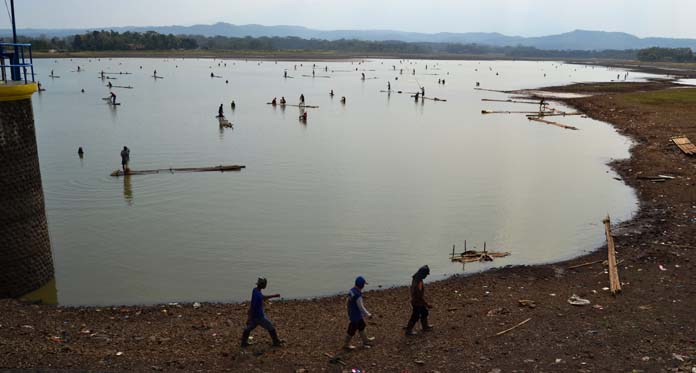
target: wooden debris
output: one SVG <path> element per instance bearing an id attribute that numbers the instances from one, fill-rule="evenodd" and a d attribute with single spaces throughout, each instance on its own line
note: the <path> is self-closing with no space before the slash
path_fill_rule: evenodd
<path id="1" fill-rule="evenodd" d="M 671 138 L 671 141 L 681 149 L 685 154 L 690 155 L 696 155 L 696 145 L 693 144 L 686 136 L 682 135 L 683 136 L 676 136 Z"/>
<path id="2" fill-rule="evenodd" d="M 573 126 L 561 124 L 561 123 L 545 120 L 538 117 L 528 117 L 528 119 L 534 121 L 552 125 L 567 129 L 574 130 L 578 130 L 578 128 Z"/>
<path id="3" fill-rule="evenodd" d="M 121 170 L 117 170 L 111 173 L 111 176 L 117 177 L 122 176 L 141 175 L 150 174 L 183 172 L 207 172 L 218 171 L 222 172 L 227 171 L 239 171 L 247 166 L 241 165 L 218 165 L 220 166 L 206 167 L 180 168 L 159 169 L 149 170 L 139 170 L 141 171 L 127 170 L 125 173 Z"/>
<path id="4" fill-rule="evenodd" d="M 531 318 L 529 318 L 519 323 L 512 327 L 497 333 L 496 332 L 496 336 L 498 336 L 502 335 L 519 327 L 523 325 L 531 320 Z"/>
<path id="5" fill-rule="evenodd" d="M 465 251 L 458 255 L 455 254 L 455 247 L 453 244 L 453 250 L 450 258 L 452 262 L 457 262 L 466 263 L 479 261 L 482 262 L 491 261 L 495 258 L 505 257 L 511 254 L 508 252 L 488 252 L 486 249 L 486 243 L 484 242 L 484 251 L 466 250 L 466 240 L 465 242 Z"/>
<path id="6" fill-rule="evenodd" d="M 608 250 L 608 259 L 609 271 L 610 289 L 612 294 L 615 295 L 621 291 L 621 284 L 619 280 L 618 273 L 618 267 L 616 261 L 615 245 L 611 234 L 610 221 L 609 214 L 603 221 L 605 228 L 605 233 L 607 242 Z"/>
<path id="7" fill-rule="evenodd" d="M 333 356 L 330 354 L 325 352 L 324 355 L 329 358 L 329 362 L 332 364 L 339 364 L 343 366 L 346 366 L 346 363 L 342 360 L 340 356 Z"/>
<path id="8" fill-rule="evenodd" d="M 568 267 L 566 268 L 569 269 L 574 269 L 591 265 L 604 262 L 605 260 L 600 259 L 595 261 L 584 263 Z"/>

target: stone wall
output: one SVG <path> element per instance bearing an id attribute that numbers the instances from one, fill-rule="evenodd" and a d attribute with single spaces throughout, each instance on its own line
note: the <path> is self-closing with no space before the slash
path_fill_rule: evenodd
<path id="1" fill-rule="evenodd" d="M 31 99 L 24 99 L 12 101 L 0 101 L 0 298 L 9 297 L 17 297 L 39 288 L 53 278 L 54 271 L 45 210 Z"/>

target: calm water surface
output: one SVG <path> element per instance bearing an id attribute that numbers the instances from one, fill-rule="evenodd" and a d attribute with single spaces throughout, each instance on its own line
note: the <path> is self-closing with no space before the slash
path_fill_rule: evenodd
<path id="1" fill-rule="evenodd" d="M 542 263 L 574 257 L 603 243 L 602 218 L 609 212 L 614 222 L 630 218 L 638 205 L 633 191 L 613 176 L 605 162 L 627 156 L 630 143 L 605 124 L 576 116 L 557 119 L 581 129 L 573 131 L 527 121 L 523 115 L 480 115 L 481 110 L 535 110 L 538 106 L 480 101 L 484 98 L 507 99 L 505 94 L 473 90 L 476 81 L 484 88 L 503 90 L 539 87 L 581 81 L 609 81 L 624 71 L 547 62 L 410 61 L 317 62 L 316 77 L 310 78 L 313 63 L 191 59 L 46 59 L 37 61 L 38 78 L 46 90 L 33 98 L 49 226 L 55 260 L 58 301 L 67 305 L 152 303 L 174 301 L 245 301 L 257 276 L 269 277 L 269 288 L 288 298 L 330 294 L 350 288 L 355 275 L 365 275 L 371 287 L 407 283 L 418 266 L 429 263 L 435 278 L 464 271 L 461 265 L 447 260 L 452 245 L 482 248 L 509 251 L 512 255 L 489 264 L 466 264 L 465 273 L 508 264 Z M 124 144 L 130 147 L 132 169 L 246 164 L 242 172 L 149 175 L 115 178 L 108 175 L 120 166 L 119 152 Z M 104 103 L 109 90 L 98 76 L 100 71 L 133 73 L 111 81 L 134 89 L 114 89 L 122 105 L 115 108 Z M 302 92 L 311 106 L 307 124 L 298 122 L 299 108 L 275 108 L 265 103 L 277 96 L 296 104 Z M 428 95 L 449 101 L 416 103 L 408 94 L 384 94 L 388 80 L 394 90 L 414 92 L 423 84 Z M 220 130 L 215 116 L 221 102 L 235 128 Z M 82 160 L 76 155 L 79 145 L 86 151 Z M 282 79 L 284 68 L 295 78 Z M 646 76 L 630 72 L 629 80 Z M 165 79 L 151 78 L 154 69 Z M 231 99 L 237 103 L 235 112 L 230 110 Z M 61 78 L 48 78 L 50 70 Z M 338 101 L 346 95 L 346 106 Z M 368 79 L 361 82 L 363 69 Z"/>

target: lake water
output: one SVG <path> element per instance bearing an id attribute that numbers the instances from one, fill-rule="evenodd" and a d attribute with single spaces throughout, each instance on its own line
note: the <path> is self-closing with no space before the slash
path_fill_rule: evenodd
<path id="1" fill-rule="evenodd" d="M 429 264 L 434 278 L 512 264 L 544 263 L 574 257 L 604 243 L 602 219 L 609 212 L 613 222 L 629 219 L 638 207 L 636 197 L 604 164 L 613 158 L 627 158 L 630 142 L 605 124 L 577 116 L 554 119 L 580 128 L 579 132 L 527 121 L 524 115 L 481 115 L 481 110 L 536 110 L 539 106 L 480 101 L 484 98 L 505 99 L 508 95 L 472 89 L 478 80 L 483 88 L 504 90 L 539 87 L 581 81 L 608 81 L 624 74 L 621 70 L 546 62 L 482 61 L 424 61 L 372 60 L 359 62 L 290 62 L 196 59 L 44 59 L 35 61 L 44 92 L 33 96 L 42 177 L 56 270 L 58 301 L 64 305 L 153 303 L 175 301 L 245 301 L 258 275 L 269 278 L 269 290 L 290 298 L 331 294 L 351 288 L 355 275 L 365 275 L 371 287 L 406 284 L 419 265 Z M 116 178 L 108 175 L 121 166 L 119 153 L 124 144 L 130 148 L 132 170 L 240 164 L 247 166 L 242 172 L 159 174 Z M 447 259 L 454 243 L 461 252 L 465 239 L 471 248 L 510 251 L 512 255 L 487 264 L 456 264 Z M 133 89 L 114 88 L 121 106 L 106 105 L 107 80 L 98 79 L 99 71 L 133 73 L 110 81 Z M 310 106 L 306 125 L 298 120 L 300 109 L 273 107 L 265 103 L 282 96 L 295 105 L 301 92 Z M 427 95 L 448 99 L 444 102 L 416 102 L 407 94 L 384 94 L 388 80 L 394 90 L 414 92 L 423 84 Z M 215 117 L 221 102 L 234 128 L 221 130 Z M 647 76 L 630 72 L 628 80 Z M 81 145 L 85 151 L 84 160 L 76 154 Z M 313 63 L 317 64 L 316 77 L 310 77 Z M 153 69 L 165 79 L 152 79 Z M 293 78 L 282 79 L 285 68 Z M 61 78 L 48 78 L 50 70 Z"/>

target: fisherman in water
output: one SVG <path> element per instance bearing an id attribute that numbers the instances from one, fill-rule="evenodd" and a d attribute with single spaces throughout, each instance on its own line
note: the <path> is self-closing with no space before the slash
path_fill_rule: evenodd
<path id="1" fill-rule="evenodd" d="M 129 162 L 129 158 L 130 152 L 129 148 L 126 147 L 128 146 L 124 146 L 120 154 L 122 159 L 122 167 L 124 174 L 127 174 L 129 170 L 128 166 Z"/>

